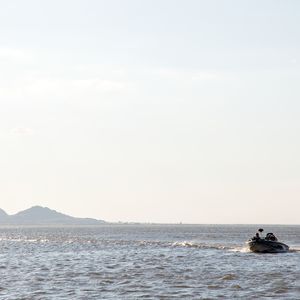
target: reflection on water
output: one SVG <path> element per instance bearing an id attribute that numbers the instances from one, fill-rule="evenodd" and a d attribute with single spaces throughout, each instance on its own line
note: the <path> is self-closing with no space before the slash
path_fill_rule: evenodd
<path id="1" fill-rule="evenodd" d="M 292 252 L 281 254 L 255 254 L 248 251 L 244 243 L 256 230 L 256 226 L 180 226 L 104 225 L 99 227 L 31 228 L 27 227 L 19 228 L 0 228 L 0 299 L 173 299 L 300 299 L 300 226 L 274 226 L 270 228 L 279 238 L 291 246 Z"/>

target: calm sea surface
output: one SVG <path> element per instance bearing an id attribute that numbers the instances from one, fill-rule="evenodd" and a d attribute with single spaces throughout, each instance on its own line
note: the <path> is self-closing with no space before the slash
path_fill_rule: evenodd
<path id="1" fill-rule="evenodd" d="M 292 252 L 283 254 L 255 254 L 247 251 L 244 242 L 256 232 L 258 226 L 210 226 L 200 225 L 196 226 L 178 225 L 105 225 L 94 227 L 0 227 L 0 299 L 178 299 L 300 299 L 300 226 L 265 226 L 265 230 L 273 232 L 284 242 L 290 245 Z"/>

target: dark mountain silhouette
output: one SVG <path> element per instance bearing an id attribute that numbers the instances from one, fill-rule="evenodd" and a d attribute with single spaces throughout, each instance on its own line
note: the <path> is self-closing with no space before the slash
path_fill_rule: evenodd
<path id="1" fill-rule="evenodd" d="M 0 209 L 0 224 L 5 225 L 98 225 L 106 222 L 102 220 L 98 220 L 90 218 L 78 218 L 66 215 L 50 209 L 46 207 L 36 206 L 30 208 L 13 215 L 8 215 L 4 210 Z"/>

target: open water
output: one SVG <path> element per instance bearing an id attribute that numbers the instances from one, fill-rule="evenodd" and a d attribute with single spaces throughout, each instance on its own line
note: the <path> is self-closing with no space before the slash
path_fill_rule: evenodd
<path id="1" fill-rule="evenodd" d="M 95 227 L 0 227 L 0 299 L 171 299 L 300 299 L 300 226 L 265 226 L 265 230 L 274 232 L 280 240 L 290 245 L 292 252 L 280 254 L 255 254 L 246 250 L 244 242 L 256 232 L 258 226 L 173 225 L 104 225 Z"/>

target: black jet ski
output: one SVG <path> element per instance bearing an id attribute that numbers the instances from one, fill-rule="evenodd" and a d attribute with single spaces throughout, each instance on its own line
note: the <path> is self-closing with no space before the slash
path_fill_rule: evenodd
<path id="1" fill-rule="evenodd" d="M 250 251 L 258 253 L 279 253 L 288 252 L 289 250 L 289 246 L 283 243 L 278 241 L 278 240 L 273 233 L 269 233 L 264 237 L 260 237 L 259 233 L 255 233 L 257 234 L 247 242 Z M 263 229 L 261 229 L 257 230 L 261 233 L 263 232 Z"/>

